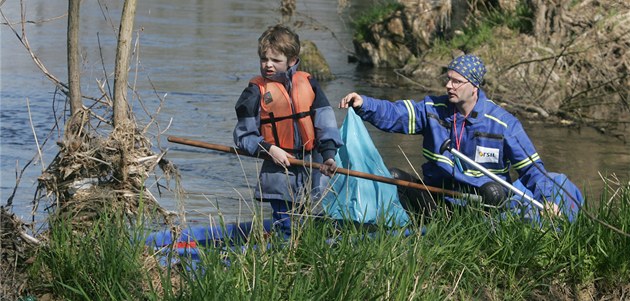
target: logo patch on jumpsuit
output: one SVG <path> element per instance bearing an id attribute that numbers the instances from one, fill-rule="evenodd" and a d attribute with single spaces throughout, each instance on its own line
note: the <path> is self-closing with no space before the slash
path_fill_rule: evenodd
<path id="1" fill-rule="evenodd" d="M 273 101 L 271 93 L 268 91 L 264 94 L 263 99 L 264 103 L 267 104 L 271 103 Z"/>
<path id="2" fill-rule="evenodd" d="M 477 146 L 476 149 L 475 158 L 475 162 L 480 163 L 498 163 L 499 161 L 499 149 L 495 148 L 491 148 L 479 146 Z"/>

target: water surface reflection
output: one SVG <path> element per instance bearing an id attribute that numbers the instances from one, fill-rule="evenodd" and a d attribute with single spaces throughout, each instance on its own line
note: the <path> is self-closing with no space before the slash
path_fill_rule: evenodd
<path id="1" fill-rule="evenodd" d="M 138 3 L 136 25 L 139 44 L 138 60 L 131 63 L 133 68 L 138 67 L 136 86 L 138 93 L 149 112 L 154 112 L 160 104 L 158 96 L 165 100 L 158 118 L 161 128 L 152 128 L 150 134 L 156 135 L 170 123 L 167 134 L 232 146 L 232 132 L 235 122 L 234 104 L 249 79 L 258 73 L 256 47 L 257 38 L 265 27 L 279 21 L 278 0 L 203 0 L 176 1 L 154 0 Z M 30 58 L 6 26 L 2 26 L 1 61 L 1 159 L 2 163 L 1 196 L 3 204 L 10 194 L 15 182 L 16 161 L 18 170 L 37 153 L 30 125 L 31 120 L 40 144 L 50 135 L 50 140 L 43 149 L 43 163 L 49 163 L 56 152 L 55 142 L 61 130 L 52 128 L 64 105 L 64 98 L 54 95 L 54 87 L 34 65 Z M 252 211 L 268 210 L 251 201 L 251 192 L 256 182 L 257 160 L 167 143 L 162 135 L 155 145 L 168 149 L 167 158 L 180 167 L 183 187 L 189 193 L 183 200 L 190 220 L 204 220 L 221 212 L 227 220 L 250 216 Z M 297 31 L 301 37 L 315 42 L 330 64 L 337 79 L 321 84 L 334 107 L 340 98 L 352 90 L 382 98 L 422 98 L 423 92 L 402 88 L 380 88 L 369 85 L 370 78 L 385 77 L 394 82 L 400 81 L 392 71 L 361 68 L 347 62 L 347 49 L 351 49 L 351 27 L 345 21 L 357 15 L 362 6 L 371 5 L 369 1 L 358 3 L 339 15 L 335 1 L 298 1 L 298 12 L 311 18 L 295 18 L 303 24 Z M 603 187 L 597 171 L 616 174 L 627 181 L 630 152 L 626 145 L 588 129 L 577 130 L 536 124 L 525 124 L 549 171 L 564 172 L 579 185 L 598 193 Z M 84 73 L 82 81 L 83 93 L 91 96 L 98 95 L 96 80 L 113 71 L 116 20 L 120 17 L 120 1 L 106 1 L 107 6 L 99 7 L 98 1 L 82 2 L 81 41 Z M 65 17 L 53 19 L 66 13 L 67 1 L 59 0 L 27 0 L 27 19 L 48 22 L 27 23 L 27 36 L 36 53 L 50 71 L 64 82 L 66 78 Z M 400 148 L 417 168 L 424 160 L 420 154 L 421 137 L 381 133 L 368 126 L 374 141 L 388 165 L 401 167 L 411 171 Z M 27 216 L 37 177 L 43 166 L 36 159 L 24 175 L 15 200 L 14 211 Z M 19 18 L 19 2 L 12 1 L 2 4 L 2 11 L 14 22 Z M 161 203 L 170 210 L 178 209 L 174 194 L 162 191 Z M 150 119 L 137 101 L 132 106 L 142 124 Z M 341 125 L 346 111 L 336 110 L 337 121 Z M 30 102 L 31 117 L 27 114 L 26 99 Z M 54 107 L 58 115 L 50 113 Z"/>

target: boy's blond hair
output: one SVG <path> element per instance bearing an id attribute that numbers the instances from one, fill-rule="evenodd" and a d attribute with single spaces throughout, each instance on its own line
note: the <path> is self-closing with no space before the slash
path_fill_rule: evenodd
<path id="1" fill-rule="evenodd" d="M 274 25 L 276 26 L 271 26 L 262 34 L 258 40 L 258 51 L 259 57 L 263 57 L 268 50 L 271 49 L 284 55 L 290 60 L 294 58 L 297 58 L 300 52 L 300 45 L 299 36 L 286 26 L 280 25 Z"/>

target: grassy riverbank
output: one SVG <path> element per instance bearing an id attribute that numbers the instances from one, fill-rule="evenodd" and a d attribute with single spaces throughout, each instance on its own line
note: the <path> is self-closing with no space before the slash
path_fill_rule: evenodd
<path id="1" fill-rule="evenodd" d="M 587 201 L 585 208 L 593 217 L 583 214 L 572 225 L 558 219 L 540 229 L 515 218 L 498 219 L 478 208 L 464 208 L 450 212 L 442 211 L 428 224 L 424 236 L 418 231 L 406 236 L 397 232 L 387 236 L 382 228 L 375 235 L 353 226 L 333 227 L 331 223 L 316 223 L 311 220 L 295 231 L 296 235 L 288 242 L 257 234 L 250 244 L 236 250 L 204 249 L 198 269 L 192 270 L 185 261 L 165 267 L 159 264 L 160 257 L 144 247 L 142 225 L 134 226 L 130 232 L 128 223 L 116 218 L 102 218 L 88 231 L 72 231 L 70 224 L 54 225 L 48 246 L 39 250 L 31 270 L 31 294 L 39 296 L 46 295 L 65 300 L 242 300 L 310 299 L 335 300 L 401 300 L 472 299 L 495 300 L 544 299 L 552 300 L 601 298 L 605 296 L 617 299 L 630 292 L 630 239 L 609 226 L 628 233 L 630 228 L 630 186 L 626 186 L 601 196 L 601 200 Z M 601 203 L 598 209 L 590 207 L 588 203 Z"/>

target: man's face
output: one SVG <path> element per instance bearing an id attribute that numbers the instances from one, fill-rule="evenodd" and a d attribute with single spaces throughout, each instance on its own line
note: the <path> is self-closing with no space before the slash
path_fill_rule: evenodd
<path id="1" fill-rule="evenodd" d="M 295 64 L 297 60 L 294 58 L 290 60 L 283 54 L 279 53 L 272 49 L 268 49 L 260 58 L 260 65 L 261 75 L 266 78 L 272 78 L 276 73 L 289 71 L 287 70 Z"/>
<path id="2" fill-rule="evenodd" d="M 472 101 L 476 101 L 476 96 L 477 88 L 473 85 L 464 77 L 460 74 L 450 69 L 447 73 L 447 81 L 445 85 L 450 102 L 455 104 L 459 103 L 463 103 Z"/>

